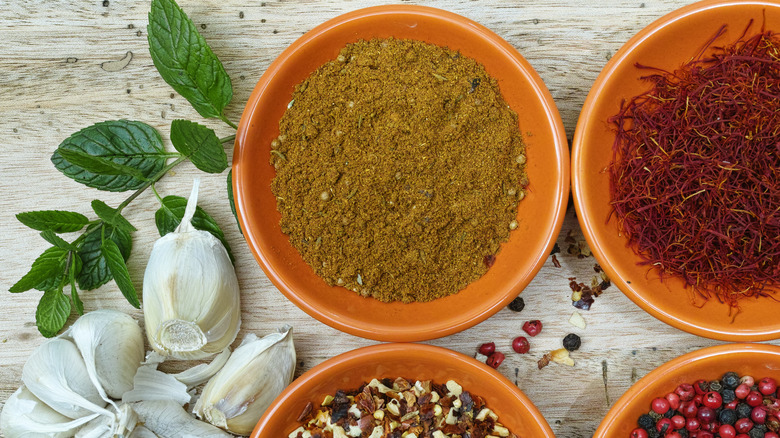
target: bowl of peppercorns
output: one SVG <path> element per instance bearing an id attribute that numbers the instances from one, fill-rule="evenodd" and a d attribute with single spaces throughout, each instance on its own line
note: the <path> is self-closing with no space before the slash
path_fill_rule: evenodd
<path id="1" fill-rule="evenodd" d="M 676 358 L 655 369 L 637 382 L 614 404 L 594 434 L 594 438 L 778 438 L 780 434 L 780 395 L 777 390 L 780 379 L 780 346 L 759 344 L 729 344 L 701 349 Z"/>

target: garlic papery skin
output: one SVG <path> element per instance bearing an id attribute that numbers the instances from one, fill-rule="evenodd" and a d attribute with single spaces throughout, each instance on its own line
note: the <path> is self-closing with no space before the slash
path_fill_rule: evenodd
<path id="1" fill-rule="evenodd" d="M 75 420 L 70 419 L 55 411 L 45 404 L 26 388 L 22 386 L 7 399 L 0 414 L 0 430 L 6 438 L 64 438 L 73 437 L 75 432 L 79 427 L 97 417 L 100 414 L 94 414 Z"/>
<path id="2" fill-rule="evenodd" d="M 143 289 L 143 307 L 147 337 L 152 348 L 161 354 L 181 359 L 202 359 L 222 351 L 234 341 L 240 328 L 240 294 L 238 281 L 227 251 L 219 240 L 208 232 L 196 229 L 190 224 L 196 209 L 199 183 L 196 179 L 181 224 L 173 231 L 155 241 L 144 276 Z"/>
<path id="3" fill-rule="evenodd" d="M 106 403 L 91 380 L 84 361 L 77 347 L 71 341 L 61 338 L 54 338 L 46 341 L 33 351 L 23 368 L 22 379 L 28 390 L 44 403 L 64 416 L 75 419 L 95 413 L 103 415 L 112 416 L 111 412 L 105 409 Z"/>
<path id="4" fill-rule="evenodd" d="M 143 426 L 137 426 L 133 431 L 127 438 L 157 438 L 157 435 L 147 428 Z"/>
<path id="5" fill-rule="evenodd" d="M 179 373 L 173 375 L 177 380 L 185 384 L 188 388 L 192 388 L 201 384 L 207 381 L 212 377 L 225 365 L 231 354 L 230 348 L 226 348 L 223 352 L 218 355 L 208 364 L 200 364 Z"/>
<path id="6" fill-rule="evenodd" d="M 198 420 L 193 417 L 174 401 L 157 400 L 159 401 L 145 401 L 132 404 L 132 408 L 137 414 L 144 427 L 148 429 L 156 435 L 162 438 L 230 438 L 230 435 L 207 423 Z"/>
<path id="7" fill-rule="evenodd" d="M 71 337 L 80 351 L 85 363 L 91 379 L 99 391 L 104 390 L 103 396 L 107 395 L 114 399 L 121 399 L 122 395 L 133 388 L 133 379 L 137 370 L 144 358 L 143 334 L 137 322 L 130 316 L 122 312 L 111 310 L 96 310 L 81 316 L 71 327 L 66 334 Z"/>
<path id="8" fill-rule="evenodd" d="M 234 434 L 249 435 L 262 415 L 272 402 L 292 380 L 295 368 L 296 359 L 291 326 L 285 326 L 278 331 L 260 339 L 252 334 L 246 336 L 239 347 L 234 351 L 224 366 L 206 385 L 194 408 L 194 415 Z"/>

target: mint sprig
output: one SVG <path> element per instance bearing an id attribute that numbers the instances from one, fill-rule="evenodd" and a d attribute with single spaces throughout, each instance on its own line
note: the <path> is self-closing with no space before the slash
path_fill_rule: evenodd
<path id="1" fill-rule="evenodd" d="M 114 279 L 118 288 L 132 306 L 139 308 L 141 304 L 127 264 L 132 248 L 132 233 L 137 230 L 123 215 L 124 209 L 151 186 L 162 206 L 154 215 L 160 235 L 173 231 L 181 220 L 187 200 L 176 196 L 160 197 L 153 185 L 179 164 L 188 160 L 205 173 L 221 173 L 229 166 L 223 144 L 234 141 L 235 134 L 219 138 L 211 128 L 187 120 L 173 120 L 169 138 L 176 152 L 166 152 L 162 136 L 154 127 L 140 121 L 112 120 L 85 127 L 64 140 L 52 154 L 51 161 L 60 172 L 77 182 L 99 190 L 115 192 L 133 191 L 126 199 L 114 208 L 97 198 L 91 204 L 95 219 L 76 211 L 42 210 L 19 213 L 16 218 L 23 224 L 40 232 L 41 237 L 52 245 L 34 261 L 29 272 L 10 288 L 10 292 L 18 293 L 36 289 L 44 291 L 36 310 L 36 325 L 43 336 L 50 337 L 61 331 L 74 307 L 79 315 L 85 310 L 78 291 L 91 291 Z M 190 103 L 202 117 L 220 119 L 235 130 L 236 125 L 225 116 L 225 109 L 233 97 L 232 83 L 223 66 L 189 18 L 173 0 L 152 0 L 147 31 L 152 59 L 162 78 Z M 195 227 L 210 232 L 220 239 L 230 255 L 230 247 L 216 221 L 199 207 L 192 222 Z M 70 242 L 58 234 L 82 232 Z"/>

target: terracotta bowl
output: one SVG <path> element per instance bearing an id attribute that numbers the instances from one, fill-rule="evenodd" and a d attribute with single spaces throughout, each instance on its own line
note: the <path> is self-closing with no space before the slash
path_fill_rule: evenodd
<path id="1" fill-rule="evenodd" d="M 729 341 L 753 341 L 780 338 L 780 302 L 769 298 L 740 300 L 741 311 L 735 318 L 728 306 L 712 299 L 699 309 L 691 303 L 692 291 L 678 278 L 661 281 L 657 272 L 637 263 L 641 260 L 627 244 L 627 240 L 619 234 L 615 219 L 607 221 L 610 212 L 609 179 L 607 168 L 611 161 L 614 132 L 606 120 L 619 111 L 621 100 L 628 99 L 649 89 L 649 83 L 638 79 L 648 71 L 636 69 L 635 63 L 674 70 L 698 52 L 723 24 L 728 24 L 728 31 L 717 41 L 726 43 L 736 40 L 744 30 L 750 19 L 756 19 L 753 29 L 758 30 L 765 15 L 767 29 L 780 30 L 780 3 L 765 1 L 707 1 L 684 7 L 654 22 L 628 41 L 608 62 L 594 84 L 584 104 L 575 133 L 572 151 L 572 177 L 574 201 L 581 227 L 596 258 L 615 284 L 634 302 L 655 317 L 673 326 L 697 335 Z"/>
<path id="2" fill-rule="evenodd" d="M 416 341 L 441 337 L 475 325 L 504 307 L 526 287 L 544 262 L 561 227 L 568 195 L 568 151 L 562 123 L 551 96 L 534 70 L 509 44 L 484 27 L 463 17 L 433 8 L 413 6 L 382 6 L 359 10 L 336 18 L 311 30 L 288 48 L 273 62 L 261 78 L 249 99 L 238 127 L 233 166 L 234 191 L 237 211 L 244 235 L 253 253 L 268 277 L 287 298 L 310 315 L 335 328 L 357 336 L 386 341 Z M 415 39 L 449 47 L 481 62 L 489 74 L 497 79 L 503 96 L 519 117 L 519 125 L 527 143 L 529 192 L 520 204 L 517 219 L 519 227 L 504 244 L 493 267 L 483 277 L 455 295 L 425 303 L 384 303 L 371 298 L 364 298 L 344 288 L 328 286 L 304 261 L 279 228 L 280 216 L 269 186 L 275 173 L 269 162 L 271 140 L 279 135 L 278 124 L 290 100 L 294 87 L 325 62 L 334 59 L 345 44 L 362 39 L 391 37 Z"/>
<path id="3" fill-rule="evenodd" d="M 697 380 L 704 379 L 709 381 L 721 378 L 726 372 L 733 371 L 741 375 L 752 375 L 756 380 L 770 376 L 780 381 L 780 347 L 771 345 L 755 344 L 726 344 L 694 351 L 674 359 L 657 368 L 638 381 L 612 406 L 594 434 L 594 438 L 628 438 L 631 431 L 636 427 L 639 416 L 648 412 L 652 400 L 673 391 L 680 383 L 692 383 Z"/>
<path id="4" fill-rule="evenodd" d="M 467 391 L 485 398 L 488 407 L 498 414 L 499 421 L 512 432 L 521 437 L 528 438 L 554 437 L 552 430 L 539 411 L 519 389 L 499 372 L 472 358 L 444 348 L 420 344 L 380 344 L 354 350 L 332 358 L 311 369 L 293 382 L 270 406 L 253 431 L 252 437 L 285 437 L 300 425 L 295 420 L 308 402 L 312 401 L 316 406 L 328 394 L 332 394 L 339 389 L 354 389 L 374 378 L 395 378 L 400 377 L 417 380 L 431 380 L 442 384 L 449 380 L 455 380 Z"/>

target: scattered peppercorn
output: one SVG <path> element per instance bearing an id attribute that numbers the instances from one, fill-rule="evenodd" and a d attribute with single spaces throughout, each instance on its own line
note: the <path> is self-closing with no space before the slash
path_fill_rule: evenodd
<path id="1" fill-rule="evenodd" d="M 740 383 L 740 379 L 737 373 L 733 372 L 728 372 L 724 374 L 723 378 L 721 380 L 723 387 L 727 389 L 735 389 Z"/>
<path id="2" fill-rule="evenodd" d="M 581 339 L 577 334 L 569 333 L 564 337 L 563 342 L 563 347 L 567 350 L 571 352 L 577 350 L 581 345 Z"/>
<path id="3" fill-rule="evenodd" d="M 504 354 L 499 352 L 495 352 L 489 356 L 486 362 L 487 364 L 493 368 L 498 368 L 505 358 Z"/>
<path id="4" fill-rule="evenodd" d="M 530 349 L 530 345 L 528 339 L 522 336 L 519 336 L 513 340 L 512 345 L 513 350 L 518 353 L 523 354 L 527 353 Z"/>
<path id="5" fill-rule="evenodd" d="M 485 343 L 480 346 L 478 350 L 480 354 L 487 356 L 489 356 L 495 352 L 495 345 L 494 341 L 489 343 Z"/>
<path id="6" fill-rule="evenodd" d="M 525 306 L 524 300 L 522 297 L 518 296 L 510 302 L 508 306 L 509 310 L 516 312 L 519 312 L 523 310 Z"/>
<path id="7" fill-rule="evenodd" d="M 532 320 L 524 322 L 522 328 L 529 336 L 533 337 L 539 334 L 542 329 L 542 325 L 541 321 L 537 320 Z"/>

